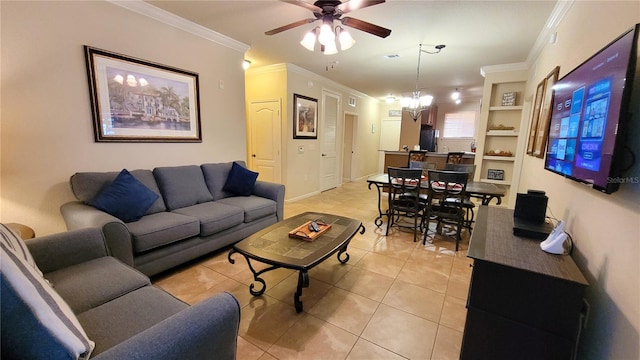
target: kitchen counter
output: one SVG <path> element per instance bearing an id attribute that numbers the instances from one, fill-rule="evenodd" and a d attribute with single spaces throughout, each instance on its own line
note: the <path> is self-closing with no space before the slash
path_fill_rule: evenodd
<path id="1" fill-rule="evenodd" d="M 397 151 L 379 150 L 385 153 L 384 171 L 386 174 L 388 166 L 395 167 L 408 167 L 408 158 L 409 152 L 403 151 Z M 443 152 L 428 152 L 426 156 L 428 162 L 434 163 L 436 165 L 436 169 L 444 169 L 447 155 L 449 153 Z M 475 153 L 466 151 L 462 161 L 463 164 L 474 164 Z"/>

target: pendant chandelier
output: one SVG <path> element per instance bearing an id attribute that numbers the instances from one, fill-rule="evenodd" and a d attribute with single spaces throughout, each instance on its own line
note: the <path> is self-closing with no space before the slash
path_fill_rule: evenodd
<path id="1" fill-rule="evenodd" d="M 401 100 L 401 105 L 404 111 L 408 113 L 415 122 L 421 117 L 422 111 L 428 108 L 431 104 L 434 96 L 426 94 L 421 94 L 419 87 L 419 79 L 420 71 L 421 55 L 423 52 L 429 54 L 438 54 L 446 45 L 435 45 L 436 50 L 432 52 L 428 51 L 422 49 L 422 44 L 419 44 L 419 52 L 417 69 L 416 80 L 416 85 L 411 97 L 403 97 Z"/>

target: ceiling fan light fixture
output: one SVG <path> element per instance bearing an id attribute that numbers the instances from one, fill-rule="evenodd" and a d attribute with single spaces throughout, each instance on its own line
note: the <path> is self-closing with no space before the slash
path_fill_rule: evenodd
<path id="1" fill-rule="evenodd" d="M 306 33 L 303 39 L 300 43 L 303 47 L 310 51 L 314 51 L 315 47 L 316 37 L 316 28 Z"/>
<path id="2" fill-rule="evenodd" d="M 338 26 L 335 31 L 339 34 L 338 37 L 340 43 L 340 47 L 342 51 L 346 50 L 352 47 L 355 43 L 355 41 L 351 35 L 347 31 L 342 28 Z"/>
<path id="3" fill-rule="evenodd" d="M 325 45 L 324 51 L 324 55 L 333 55 L 338 53 L 338 49 L 337 49 L 335 41 L 332 41 Z"/>
<path id="4" fill-rule="evenodd" d="M 324 23 L 320 28 L 320 32 L 318 36 L 318 40 L 320 44 L 327 46 L 331 43 L 334 43 L 334 47 L 335 45 L 335 35 L 333 32 L 332 26 L 328 23 Z"/>

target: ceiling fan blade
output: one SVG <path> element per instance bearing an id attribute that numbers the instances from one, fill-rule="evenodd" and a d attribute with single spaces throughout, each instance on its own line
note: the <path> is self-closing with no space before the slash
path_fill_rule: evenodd
<path id="1" fill-rule="evenodd" d="M 363 31 L 380 37 L 385 38 L 390 35 L 391 31 L 390 29 L 387 29 L 374 24 L 357 19 L 349 17 L 346 17 L 339 19 L 343 25 Z"/>
<path id="2" fill-rule="evenodd" d="M 352 1 L 347 0 L 337 7 L 343 13 L 348 13 L 348 12 L 367 7 L 379 4 L 385 2 L 385 0 L 365 0 L 350 2 Z"/>
<path id="3" fill-rule="evenodd" d="M 317 6 L 314 5 L 300 0 L 280 0 L 283 2 L 289 3 L 295 5 L 303 7 L 313 12 L 322 12 L 322 9 Z"/>
<path id="4" fill-rule="evenodd" d="M 309 19 L 304 19 L 273 29 L 269 31 L 265 32 L 265 35 L 273 35 L 293 28 L 307 24 L 315 21 L 319 19 L 316 18 L 307 18 Z"/>

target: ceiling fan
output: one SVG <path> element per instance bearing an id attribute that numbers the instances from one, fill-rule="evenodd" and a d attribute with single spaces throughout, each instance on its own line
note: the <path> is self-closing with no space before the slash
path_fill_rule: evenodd
<path id="1" fill-rule="evenodd" d="M 320 20 L 325 24 L 332 24 L 335 20 L 340 21 L 342 25 L 356 29 L 384 38 L 390 35 L 391 30 L 379 26 L 374 24 L 350 17 L 342 17 L 342 15 L 358 9 L 375 5 L 386 2 L 383 0 L 364 0 L 351 2 L 347 0 L 343 2 L 338 0 L 319 0 L 312 4 L 306 2 L 301 0 L 282 0 L 280 1 L 300 6 L 312 11 L 315 18 L 310 18 L 297 21 L 274 29 L 266 32 L 265 35 L 273 35 L 300 26 Z"/>

